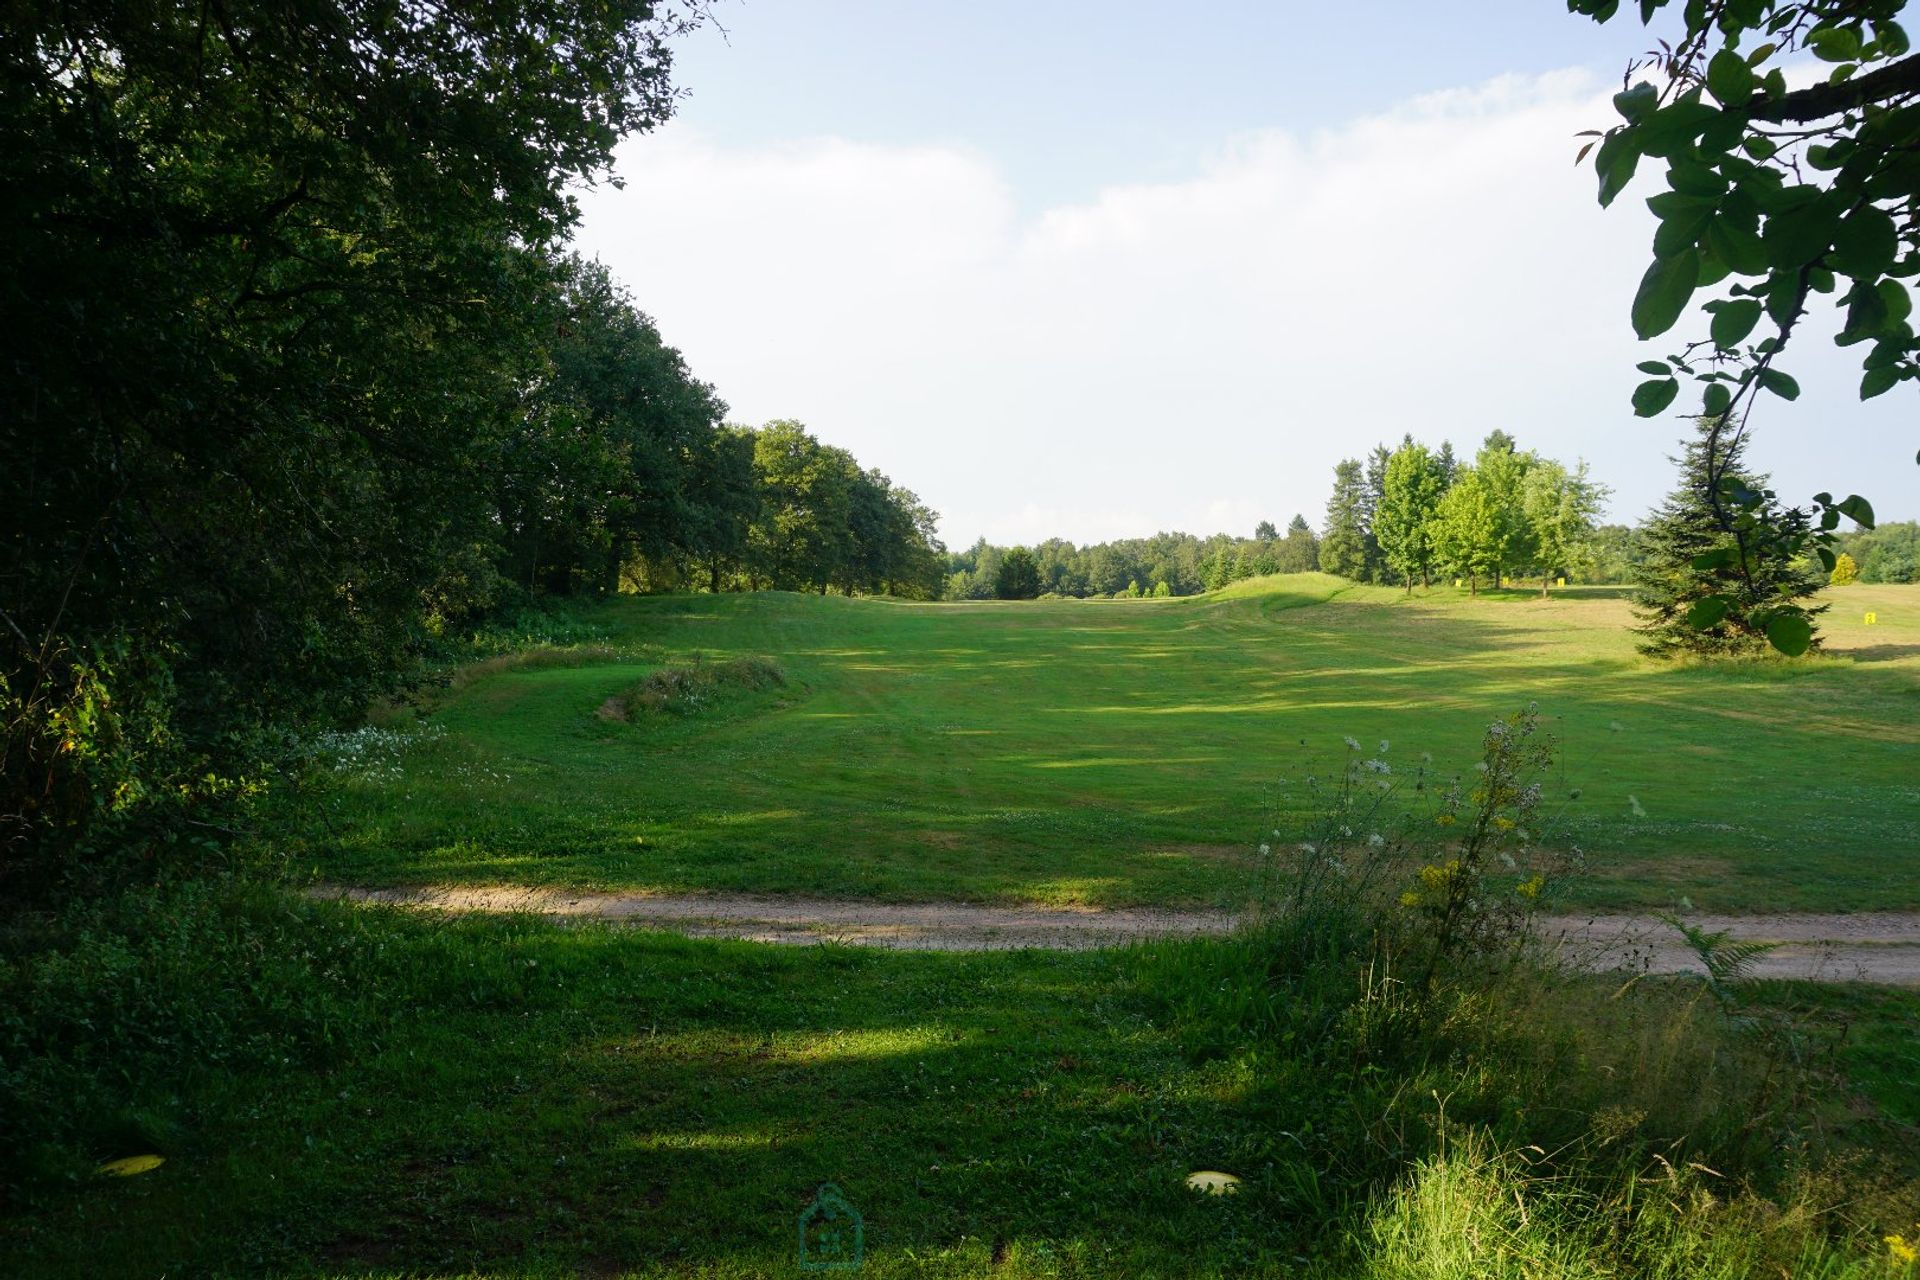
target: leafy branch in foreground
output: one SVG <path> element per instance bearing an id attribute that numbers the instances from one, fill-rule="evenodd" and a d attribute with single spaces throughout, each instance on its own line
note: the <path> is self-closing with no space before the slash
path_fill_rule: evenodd
<path id="1" fill-rule="evenodd" d="M 1681 7 L 1682 33 L 1629 65 L 1613 104 L 1623 122 L 1588 134 L 1578 158 L 1593 154 L 1602 206 L 1611 205 L 1647 158 L 1665 162 L 1667 189 L 1646 201 L 1660 223 L 1630 314 L 1636 334 L 1645 341 L 1672 330 L 1700 290 L 1724 286 L 1698 308 L 1709 317 L 1708 337 L 1638 366 L 1648 377 L 1632 394 L 1636 415 L 1657 416 L 1677 400 L 1682 376 L 1700 385 L 1699 415 L 1711 422 L 1710 455 L 1721 451 L 1721 436 L 1738 441 L 1760 391 L 1795 400 L 1800 386 L 1777 362 L 1817 295 L 1837 295 L 1836 344 L 1868 344 L 1859 396 L 1868 400 L 1920 375 L 1920 352 L 1906 280 L 1920 274 L 1920 222 L 1914 217 L 1920 178 L 1920 58 L 1897 19 L 1905 0 L 1690 0 Z M 1731 594 L 1701 602 L 1700 626 L 1713 626 L 1724 613 L 1764 608 L 1754 588 L 1760 564 L 1812 555 L 1831 572 L 1840 517 L 1871 530 L 1875 517 L 1865 498 L 1816 495 L 1809 510 L 1775 511 L 1771 497 L 1716 471 L 1708 495 L 1732 544 L 1711 552 L 1741 583 Z M 1812 634 L 1789 612 L 1765 632 L 1775 649 L 1804 654 Z M 1785 67 L 1807 55 L 1832 67 L 1824 82 L 1790 89 Z M 1618 14 L 1619 0 L 1569 0 L 1569 10 L 1605 23 Z M 1671 0 L 1639 0 L 1638 15 L 1649 26 Z M 1764 320 L 1771 331 L 1753 341 Z"/>

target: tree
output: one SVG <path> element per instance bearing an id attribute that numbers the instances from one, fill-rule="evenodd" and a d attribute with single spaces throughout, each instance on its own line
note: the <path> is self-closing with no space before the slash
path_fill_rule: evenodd
<path id="1" fill-rule="evenodd" d="M 0 326 L 9 336 L 0 402 L 0 878 L 27 855 L 50 867 L 73 851 L 156 850 L 231 788 L 208 777 L 259 776 L 264 755 L 304 726 L 357 713 L 415 660 L 430 622 L 489 599 L 493 495 L 483 477 L 524 422 L 525 392 L 547 375 L 550 252 L 577 216 L 571 190 L 605 172 L 621 137 L 662 123 L 673 107 L 667 39 L 687 23 L 641 0 L 375 5 L 253 0 L 143 6 L 84 0 L 10 8 L 0 46 Z M 108 708 L 95 723 L 103 745 L 116 724 L 137 734 L 97 758 L 60 728 L 65 709 Z M 110 809 L 115 823 L 153 820 L 139 841 L 98 835 Z M 91 774 L 81 757 L 122 762 Z"/>
<path id="2" fill-rule="evenodd" d="M 1432 548 L 1435 561 L 1468 578 L 1470 594 L 1477 595 L 1479 578 L 1497 565 L 1499 540 L 1497 504 L 1478 467 L 1458 468 L 1452 485 L 1437 503 L 1432 526 Z"/>
<path id="3" fill-rule="evenodd" d="M 1830 582 L 1834 587 L 1851 585 L 1859 580 L 1858 566 L 1851 555 L 1842 551 L 1836 557 L 1836 563 L 1830 575 Z"/>
<path id="4" fill-rule="evenodd" d="M 1368 499 L 1360 461 L 1349 458 L 1336 465 L 1333 491 L 1329 498 L 1319 552 L 1319 564 L 1325 572 L 1359 581 L 1368 577 L 1367 531 Z"/>
<path id="5" fill-rule="evenodd" d="M 1580 461 L 1571 472 L 1557 461 L 1537 459 L 1525 477 L 1520 505 L 1530 529 L 1537 569 L 1541 577 L 1541 596 L 1546 598 L 1553 575 L 1572 566 L 1592 528 L 1607 494 L 1606 489 L 1590 480 L 1586 463 Z"/>
<path id="6" fill-rule="evenodd" d="M 1905 281 L 1920 269 L 1920 223 L 1909 215 L 1920 185 L 1920 60 L 1898 20 L 1905 0 L 1747 0 L 1737 4 L 1644 0 L 1636 7 L 1645 25 L 1677 7 L 1680 29 L 1654 54 L 1628 65 L 1627 86 L 1612 100 L 1622 122 L 1591 136 L 1579 155 L 1593 154 L 1603 207 L 1619 196 L 1645 157 L 1665 162 L 1666 189 L 1646 202 L 1659 219 L 1649 264 L 1631 306 L 1632 325 L 1643 341 L 1669 332 L 1704 288 L 1707 335 L 1638 367 L 1648 376 L 1631 398 L 1639 416 L 1658 415 L 1677 399 L 1683 376 L 1699 387 L 1699 412 L 1714 434 L 1709 454 L 1724 461 L 1736 453 L 1760 391 L 1794 400 L 1800 386 L 1779 362 L 1808 313 L 1813 294 L 1834 295 L 1841 305 L 1833 339 L 1841 346 L 1866 345 L 1859 396 L 1868 400 L 1920 375 L 1920 340 L 1910 319 L 1912 299 Z M 1863 498 L 1816 494 L 1807 509 L 1781 507 L 1727 473 L 1707 476 L 1706 501 L 1720 529 L 1733 537 L 1734 571 L 1719 594 L 1730 612 L 1748 613 L 1768 608 L 1767 565 L 1813 554 L 1831 571 L 1841 517 L 1871 529 L 1873 509 Z M 1809 58 L 1834 66 L 1826 78 L 1790 88 L 1785 66 Z M 1570 8 L 1604 23 L 1617 15 L 1619 0 L 1570 0 Z M 1798 643 L 1799 627 L 1782 627 L 1778 639 Z"/>
<path id="7" fill-rule="evenodd" d="M 1506 567 L 1528 563 L 1534 555 L 1533 530 L 1523 507 L 1523 493 L 1527 475 L 1538 461 L 1533 453 L 1519 451 L 1513 438 L 1503 431 L 1495 430 L 1489 434 L 1476 457 L 1475 468 L 1492 515 L 1490 552 L 1493 586 L 1498 590 Z"/>
<path id="8" fill-rule="evenodd" d="M 1263 520 L 1257 524 L 1254 535 L 1255 541 L 1270 542 L 1277 540 L 1279 536 L 1277 529 L 1271 521 Z"/>
<path id="9" fill-rule="evenodd" d="M 1006 552 L 999 566 L 995 582 L 995 594 L 1001 600 L 1024 600 L 1037 598 L 1040 588 L 1038 569 L 1031 552 L 1022 547 L 1014 547 Z M 1134 594 L 1138 594 L 1136 586 Z"/>
<path id="10" fill-rule="evenodd" d="M 1640 577 L 1635 597 L 1642 651 L 1658 657 L 1687 652 L 1714 654 L 1744 652 L 1771 645 L 1794 654 L 1818 645 L 1813 622 L 1826 607 L 1799 603 L 1819 590 L 1823 577 L 1804 562 L 1773 557 L 1740 567 L 1731 535 L 1723 528 L 1712 492 L 1719 476 L 1729 477 L 1744 490 L 1762 495 L 1763 516 L 1790 525 L 1805 514 L 1779 511 L 1765 487 L 1765 478 L 1746 473 L 1742 465 L 1743 440 L 1717 432 L 1713 419 L 1702 419 L 1676 462 L 1681 472 L 1680 484 L 1643 528 L 1640 538 Z M 1761 589 L 1755 607 L 1739 607 L 1750 597 L 1733 584 L 1751 579 Z"/>
<path id="11" fill-rule="evenodd" d="M 1288 526 L 1287 534 L 1275 558 L 1275 571 L 1283 573 L 1298 573 L 1311 572 L 1319 567 L 1319 542 L 1302 515 L 1296 514 Z"/>
<path id="12" fill-rule="evenodd" d="M 1425 446 L 1408 440 L 1390 455 L 1384 471 L 1383 490 L 1375 517 L 1375 533 L 1386 562 L 1405 578 L 1407 593 L 1411 593 L 1416 574 L 1424 585 L 1429 585 L 1432 556 L 1432 517 L 1442 494 L 1441 479 L 1433 454 Z"/>

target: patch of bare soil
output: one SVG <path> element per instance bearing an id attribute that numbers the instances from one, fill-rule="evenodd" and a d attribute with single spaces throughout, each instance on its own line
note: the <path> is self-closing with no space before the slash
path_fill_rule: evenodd
<path id="1" fill-rule="evenodd" d="M 601 893 L 538 887 L 437 885 L 405 888 L 317 887 L 313 896 L 444 912 L 521 913 L 660 928 L 694 936 L 795 944 L 841 943 L 918 950 L 1088 949 L 1162 937 L 1219 936 L 1240 923 L 1234 913 L 1202 910 L 1009 907 L 959 903 L 889 903 L 733 894 Z M 1708 932 L 1727 930 L 1737 940 L 1777 944 L 1752 965 L 1753 976 L 1920 985 L 1920 913 L 1794 914 L 1688 917 L 1688 923 Z M 1675 929 L 1657 919 L 1642 916 L 1598 915 L 1548 918 L 1541 929 L 1546 943 L 1569 962 L 1588 969 L 1657 973 L 1698 972 L 1699 960 Z"/>

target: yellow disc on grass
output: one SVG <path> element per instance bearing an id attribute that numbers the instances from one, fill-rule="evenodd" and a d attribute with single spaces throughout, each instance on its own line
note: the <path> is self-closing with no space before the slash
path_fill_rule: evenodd
<path id="1" fill-rule="evenodd" d="M 146 1173 L 165 1163 L 165 1157 L 153 1154 L 146 1154 L 114 1160 L 99 1166 L 96 1172 L 102 1175 L 126 1177 Z"/>
<path id="2" fill-rule="evenodd" d="M 1191 1173 L 1185 1180 L 1188 1188 L 1212 1195 L 1225 1195 L 1237 1193 L 1241 1179 L 1232 1174 L 1218 1171 L 1204 1170 Z"/>

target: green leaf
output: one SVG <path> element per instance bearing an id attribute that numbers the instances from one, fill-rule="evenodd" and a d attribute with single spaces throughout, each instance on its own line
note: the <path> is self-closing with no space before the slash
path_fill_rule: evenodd
<path id="1" fill-rule="evenodd" d="M 1750 299 L 1739 299 L 1726 303 L 1715 312 L 1711 325 L 1711 336 L 1716 346 L 1723 349 L 1733 348 L 1748 336 L 1761 318 L 1763 308 L 1760 302 Z"/>
<path id="2" fill-rule="evenodd" d="M 1870 279 L 1882 275 L 1893 265 L 1898 249 L 1898 233 L 1893 219 L 1883 210 L 1871 205 L 1865 205 L 1849 214 L 1840 224 L 1835 235 L 1832 262 L 1838 270 L 1857 279 Z"/>
<path id="3" fill-rule="evenodd" d="M 1633 177 L 1641 155 L 1637 133 L 1632 128 L 1623 128 L 1609 135 L 1601 144 L 1595 158 L 1595 168 L 1599 185 L 1599 204 L 1606 208 Z"/>
<path id="4" fill-rule="evenodd" d="M 1760 386 L 1789 401 L 1797 399 L 1800 390 L 1797 381 L 1782 371 L 1770 367 L 1759 370 L 1758 377 Z"/>
<path id="5" fill-rule="evenodd" d="M 1865 400 L 1877 397 L 1894 387 L 1900 380 L 1900 372 L 1896 367 L 1889 366 L 1868 370 L 1862 378 L 1860 388 L 1860 399 Z"/>
<path id="6" fill-rule="evenodd" d="M 1758 231 L 1750 224 L 1745 225 L 1721 215 L 1711 222 L 1708 229 L 1708 245 L 1712 252 L 1732 270 L 1741 274 L 1752 275 L 1764 272 L 1769 264 Z"/>
<path id="7" fill-rule="evenodd" d="M 1729 601 L 1723 597 L 1715 595 L 1701 598 L 1690 607 L 1687 617 L 1688 625 L 1694 629 L 1704 631 L 1710 629 L 1720 623 L 1729 612 Z"/>
<path id="8" fill-rule="evenodd" d="M 1775 616 L 1766 624 L 1766 637 L 1772 647 L 1785 655 L 1797 657 L 1805 654 L 1810 649 L 1812 638 L 1812 628 L 1810 622 L 1802 615 L 1790 613 L 1783 613 Z"/>
<path id="9" fill-rule="evenodd" d="M 1837 27 L 1822 27 L 1814 30 L 1806 39 L 1806 46 L 1821 60 L 1831 62 L 1846 62 L 1858 58 L 1860 51 L 1860 42 L 1857 34 L 1850 29 Z"/>
<path id="10" fill-rule="evenodd" d="M 1874 288 L 1885 308 L 1888 325 L 1896 325 L 1907 320 L 1912 310 L 1911 298 L 1905 286 L 1895 279 L 1883 279 Z"/>
<path id="11" fill-rule="evenodd" d="M 1815 547 L 1815 553 L 1821 562 L 1825 571 L 1831 574 L 1836 564 L 1836 555 L 1829 547 L 1823 545 Z"/>
<path id="12" fill-rule="evenodd" d="M 1670 375 L 1672 370 L 1669 364 L 1663 360 L 1649 360 L 1640 362 L 1636 366 L 1637 370 L 1651 376 L 1662 377 Z"/>
<path id="13" fill-rule="evenodd" d="M 1729 388 L 1723 383 L 1716 382 L 1708 385 L 1703 398 L 1703 413 L 1709 417 L 1717 417 L 1725 413 L 1731 404 L 1732 394 Z"/>
<path id="14" fill-rule="evenodd" d="M 1656 259 L 1644 274 L 1632 304 L 1631 317 L 1636 334 L 1643 340 L 1657 336 L 1672 327 L 1689 301 L 1700 277 L 1701 263 L 1698 251 L 1690 248 L 1666 258 Z"/>
<path id="15" fill-rule="evenodd" d="M 1711 571 L 1716 569 L 1732 567 L 1738 561 L 1738 551 L 1732 547 L 1720 547 L 1693 557 L 1691 567 L 1699 571 Z"/>
<path id="16" fill-rule="evenodd" d="M 1836 505 L 1837 509 L 1854 521 L 1862 528 L 1872 530 L 1875 526 L 1875 519 L 1873 509 L 1868 501 L 1857 495 L 1850 495 Z"/>
<path id="17" fill-rule="evenodd" d="M 1706 80 L 1708 90 L 1722 105 L 1731 107 L 1743 105 L 1752 95 L 1755 80 L 1746 59 L 1731 49 L 1723 49 L 1713 57 L 1708 66 Z"/>
<path id="18" fill-rule="evenodd" d="M 1636 416 L 1645 418 L 1655 416 L 1670 405 L 1678 394 L 1678 384 L 1676 379 L 1669 377 L 1646 381 L 1638 385 L 1632 395 L 1632 403 Z"/>
<path id="19" fill-rule="evenodd" d="M 1840 227 L 1840 221 L 1828 202 L 1817 200 L 1768 218 L 1761 235 L 1769 263 L 1776 268 L 1795 269 L 1819 259 L 1831 244 Z"/>
<path id="20" fill-rule="evenodd" d="M 1645 80 L 1628 89 L 1614 95 L 1612 101 L 1616 109 L 1629 124 L 1636 124 L 1654 112 L 1658 105 L 1658 93 L 1653 84 Z"/>

